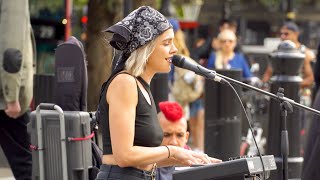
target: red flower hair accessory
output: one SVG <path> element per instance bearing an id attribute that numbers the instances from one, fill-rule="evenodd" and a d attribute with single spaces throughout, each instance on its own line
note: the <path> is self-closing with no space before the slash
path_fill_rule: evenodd
<path id="1" fill-rule="evenodd" d="M 180 120 L 183 116 L 183 110 L 181 106 L 176 102 L 164 101 L 165 102 L 160 102 L 159 105 L 161 111 L 168 120 L 172 122 L 176 122 Z"/>

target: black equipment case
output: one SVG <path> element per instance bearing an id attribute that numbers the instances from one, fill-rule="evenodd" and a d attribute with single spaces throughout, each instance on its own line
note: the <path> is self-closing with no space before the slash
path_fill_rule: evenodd
<path id="1" fill-rule="evenodd" d="M 33 150 L 32 155 L 33 161 L 32 180 L 88 180 L 89 178 L 89 171 L 92 167 L 92 154 L 91 139 L 94 135 L 90 129 L 90 116 L 88 112 L 74 111 L 63 111 L 58 105 L 42 103 L 31 114 L 31 122 L 30 126 L 31 130 L 31 140 L 32 144 L 31 147 Z"/>

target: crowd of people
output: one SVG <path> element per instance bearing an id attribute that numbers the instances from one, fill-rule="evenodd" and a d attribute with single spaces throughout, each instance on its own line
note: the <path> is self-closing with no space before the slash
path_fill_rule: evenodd
<path id="1" fill-rule="evenodd" d="M 176 166 L 187 166 L 222 162 L 205 154 L 205 90 L 205 82 L 204 78 L 187 70 L 175 67 L 171 63 L 174 55 L 182 55 L 189 61 L 197 63 L 210 69 L 242 69 L 242 78 L 249 81 L 253 76 L 250 67 L 250 62 L 242 51 L 237 33 L 237 23 L 229 19 L 225 19 L 220 22 L 217 37 L 198 39 L 189 49 L 186 43 L 186 37 L 176 18 L 168 19 L 156 10 L 148 6 L 142 6 L 133 11 L 119 22 L 105 29 L 104 32 L 110 35 L 110 45 L 121 53 L 113 62 L 112 72 L 109 78 L 103 83 L 97 112 L 97 116 L 103 140 L 103 149 L 102 164 L 96 180 L 115 179 L 152 179 L 165 180 L 172 179 L 172 174 Z M 8 8 L 8 17 L 0 21 L 1 46 L 0 51 L 3 67 L 0 72 L 1 96 L 0 144 L 7 158 L 16 179 L 31 179 L 32 168 L 32 158 L 30 148 L 30 136 L 27 132 L 27 124 L 29 120 L 29 113 L 28 109 L 32 96 L 32 49 L 30 35 L 30 24 L 28 4 L 22 9 L 12 11 Z M 300 85 L 302 92 L 307 89 L 314 91 L 315 98 L 313 107 L 319 110 L 319 57 L 299 41 L 300 29 L 294 22 L 285 22 L 279 32 L 282 41 L 289 40 L 293 42 L 298 50 L 306 55 L 300 73 L 303 80 Z M 304 179 L 315 179 L 320 177 L 315 165 L 320 147 L 318 128 L 319 124 L 316 116 L 313 121 L 306 149 L 304 166 L 302 175 Z M 155 104 L 150 87 L 153 76 L 157 73 L 169 73 L 169 100 Z M 272 68 L 269 64 L 261 79 L 262 84 L 269 82 L 272 75 Z M 11 7 L 15 0 L 8 1 L 0 0 L 2 7 Z M 17 29 L 14 23 L 19 21 L 22 27 Z M 314 72 L 311 64 L 316 61 Z M 157 113 L 157 105 L 161 111 Z M 312 89 L 315 81 L 316 88 Z"/>

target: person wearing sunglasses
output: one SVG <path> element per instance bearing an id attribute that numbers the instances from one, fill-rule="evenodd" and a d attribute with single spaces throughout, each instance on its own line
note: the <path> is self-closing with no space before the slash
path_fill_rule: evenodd
<path id="1" fill-rule="evenodd" d="M 231 30 L 232 31 L 236 34 L 237 32 L 237 22 L 235 20 L 231 19 L 222 19 L 219 23 L 219 33 L 227 29 Z M 219 41 L 218 37 L 214 37 L 211 42 L 211 47 L 213 51 L 218 51 L 221 47 L 221 43 Z M 237 43 L 237 45 L 234 51 L 237 52 L 239 52 L 241 49 Z"/>
<path id="2" fill-rule="evenodd" d="M 208 68 L 217 69 L 241 69 L 243 74 L 243 78 L 247 79 L 251 77 L 252 77 L 249 66 L 243 54 L 239 52 L 235 52 L 234 50 L 237 44 L 237 38 L 235 32 L 231 30 L 227 29 L 219 33 L 218 37 L 220 48 L 220 49 L 215 52 L 212 52 L 209 57 L 207 66 Z"/>
<path id="3" fill-rule="evenodd" d="M 305 53 L 306 57 L 304 60 L 303 66 L 301 72 L 303 80 L 300 84 L 301 88 L 307 88 L 311 86 L 313 84 L 314 80 L 313 72 L 312 70 L 311 63 L 315 58 L 315 54 L 308 48 L 300 42 L 299 41 L 298 37 L 299 39 L 300 32 L 299 28 L 295 23 L 290 21 L 291 22 L 285 22 L 280 29 L 280 38 L 282 41 L 287 40 L 289 40 L 295 43 L 297 50 L 298 48 L 301 52 Z M 262 81 L 267 83 L 270 79 L 272 75 L 272 67 L 269 65 L 266 70 L 263 76 Z"/>

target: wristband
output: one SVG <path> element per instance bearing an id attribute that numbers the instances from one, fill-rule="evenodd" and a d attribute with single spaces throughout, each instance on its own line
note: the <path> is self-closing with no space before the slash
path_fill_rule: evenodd
<path id="1" fill-rule="evenodd" d="M 169 147 L 165 145 L 165 146 L 168 150 L 168 157 L 169 159 L 171 155 Z"/>

